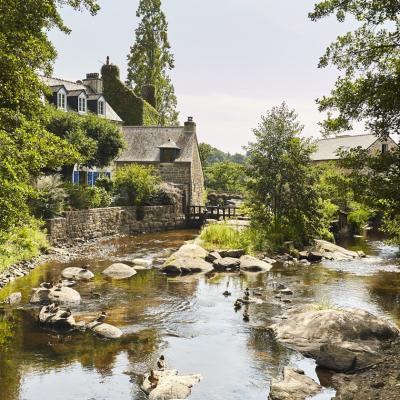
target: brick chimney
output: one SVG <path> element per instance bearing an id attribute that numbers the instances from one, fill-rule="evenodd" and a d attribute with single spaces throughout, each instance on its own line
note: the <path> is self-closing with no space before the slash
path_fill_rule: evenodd
<path id="1" fill-rule="evenodd" d="M 103 82 L 101 78 L 100 77 L 99 73 L 87 73 L 86 75 L 86 79 L 83 80 L 83 84 L 89 86 L 94 92 L 95 93 L 103 93 Z"/>
<path id="2" fill-rule="evenodd" d="M 195 134 L 196 132 L 196 124 L 193 120 L 193 117 L 190 116 L 184 124 L 184 133 L 189 134 Z"/>

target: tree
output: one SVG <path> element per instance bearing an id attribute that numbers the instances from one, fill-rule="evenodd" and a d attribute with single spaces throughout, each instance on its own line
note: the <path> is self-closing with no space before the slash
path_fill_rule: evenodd
<path id="1" fill-rule="evenodd" d="M 127 80 L 128 84 L 133 86 L 136 93 L 140 95 L 143 86 L 149 84 L 154 85 L 156 92 L 156 108 L 159 113 L 159 125 L 178 125 L 177 101 L 171 80 L 167 73 L 174 68 L 174 58 L 170 50 L 170 45 L 167 32 L 168 26 L 165 15 L 161 9 L 161 0 L 140 0 L 136 16 L 141 19 L 139 25 L 135 31 L 135 42 L 131 48 L 128 57 L 128 73 Z"/>
<path id="2" fill-rule="evenodd" d="M 93 114 L 89 114 L 84 116 L 73 113 L 67 113 L 63 111 L 57 110 L 49 105 L 49 117 L 47 129 L 55 135 L 65 140 L 73 146 L 80 156 L 80 165 L 91 168 L 95 166 L 100 168 L 108 166 L 118 155 L 124 144 L 121 129 L 112 122 Z M 65 179 L 71 179 L 73 168 L 75 163 L 74 160 L 69 160 L 63 165 L 62 172 Z"/>
<path id="3" fill-rule="evenodd" d="M 55 27 L 67 33 L 68 29 L 63 23 L 58 11 L 59 6 L 68 5 L 76 9 L 87 8 L 93 15 L 98 9 L 96 2 L 91 0 L 2 0 L 0 4 L 0 172 L 0 230 L 6 230 L 13 226 L 26 222 L 29 217 L 27 199 L 35 193 L 31 185 L 33 177 L 38 176 L 43 168 L 48 167 L 55 168 L 68 160 L 79 160 L 79 156 L 68 143 L 49 133 L 45 128 L 46 109 L 40 98 L 47 90 L 38 77 L 38 72 L 49 73 L 51 69 L 51 64 L 56 55 L 56 51 L 48 39 L 47 34 L 48 29 Z"/>
<path id="4" fill-rule="evenodd" d="M 328 117 L 322 125 L 326 133 L 351 129 L 353 122 L 365 120 L 366 128 L 381 137 L 400 132 L 400 103 L 398 99 L 400 88 L 400 28 L 399 21 L 400 3 L 396 0 L 324 0 L 316 4 L 313 12 L 309 14 L 311 20 L 316 21 L 329 16 L 335 14 L 338 21 L 342 22 L 349 16 L 355 18 L 360 26 L 352 32 L 339 36 L 337 40 L 328 47 L 324 55 L 320 60 L 319 67 L 323 68 L 331 64 L 345 73 L 338 79 L 330 95 L 318 100 L 320 111 L 328 111 Z M 332 110 L 338 114 L 332 115 Z"/>
<path id="5" fill-rule="evenodd" d="M 222 161 L 224 162 L 215 163 L 209 166 L 205 170 L 205 179 L 207 188 L 218 192 L 225 192 L 233 194 L 239 194 L 243 192 L 246 178 L 245 170 L 244 166 L 230 161 Z"/>
<path id="6" fill-rule="evenodd" d="M 208 144 L 204 143 L 199 144 L 200 157 L 202 161 L 203 166 L 205 167 L 212 164 L 225 161 L 228 161 L 239 164 L 245 164 L 246 160 L 246 156 L 242 154 L 238 153 L 232 154 L 224 152 Z"/>
<path id="7" fill-rule="evenodd" d="M 249 202 L 252 210 L 254 222 L 269 236 L 270 240 L 279 245 L 288 240 L 292 240 L 299 245 L 305 244 L 312 237 L 317 234 L 321 226 L 321 218 L 319 210 L 319 198 L 315 188 L 316 176 L 310 163 L 310 155 L 315 150 L 310 141 L 299 137 L 303 127 L 297 120 L 297 116 L 294 110 L 290 110 L 284 102 L 281 106 L 272 108 L 266 115 L 261 117 L 261 124 L 253 131 L 256 137 L 256 142 L 250 143 L 247 149 L 249 154 L 248 171 L 249 180 L 248 184 L 249 194 Z"/>

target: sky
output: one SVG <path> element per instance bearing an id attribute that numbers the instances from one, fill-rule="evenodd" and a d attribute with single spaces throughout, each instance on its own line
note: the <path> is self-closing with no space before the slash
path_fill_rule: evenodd
<path id="1" fill-rule="evenodd" d="M 334 68 L 317 69 L 318 61 L 324 50 L 338 35 L 353 29 L 352 22 L 339 23 L 333 18 L 312 23 L 307 16 L 317 0 L 163 0 L 162 5 L 169 24 L 169 38 L 175 59 L 175 69 L 170 73 L 177 95 L 181 123 L 191 116 L 196 120 L 199 141 L 208 143 L 222 150 L 232 152 L 243 152 L 243 147 L 253 140 L 252 129 L 257 127 L 261 116 L 272 107 L 285 102 L 298 113 L 300 122 L 305 125 L 304 136 L 320 137 L 318 122 L 324 118 L 318 111 L 315 100 L 329 93 L 338 75 Z M 100 0 L 101 10 L 95 17 L 86 12 L 77 12 L 67 8 L 61 11 L 67 26 L 73 30 L 69 36 L 54 30 L 49 35 L 59 54 L 54 66 L 54 76 L 74 81 L 84 78 L 86 73 L 99 72 L 108 55 L 111 62 L 119 66 L 122 78 L 126 76 L 127 55 L 134 40 L 134 30 L 138 23 L 135 13 L 140 0 Z M 355 133 L 364 133 L 361 125 Z"/>

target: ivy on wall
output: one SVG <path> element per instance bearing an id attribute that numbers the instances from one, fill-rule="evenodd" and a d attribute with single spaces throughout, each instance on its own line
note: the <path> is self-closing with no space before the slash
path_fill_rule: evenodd
<path id="1" fill-rule="evenodd" d="M 101 72 L 103 81 L 103 89 L 104 95 L 107 101 L 121 118 L 124 122 L 125 125 L 136 126 L 155 126 L 158 122 L 158 112 L 148 103 L 137 95 L 120 80 L 120 75 L 119 68 L 113 64 L 103 65 Z"/>

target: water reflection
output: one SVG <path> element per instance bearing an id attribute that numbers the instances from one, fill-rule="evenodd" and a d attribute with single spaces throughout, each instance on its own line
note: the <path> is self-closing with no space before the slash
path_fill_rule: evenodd
<path id="1" fill-rule="evenodd" d="M 0 294 L 0 299 L 17 290 L 22 291 L 23 301 L 20 309 L 0 308 L 0 384 L 2 400 L 35 400 L 106 399 L 125 400 L 129 398 L 141 400 L 146 398 L 140 389 L 141 375 L 154 365 L 160 353 L 165 354 L 168 366 L 176 368 L 182 373 L 201 373 L 205 379 L 193 389 L 192 400 L 240 399 L 255 400 L 267 397 L 271 378 L 279 375 L 285 365 L 291 364 L 299 366 L 316 379 L 326 380 L 320 371 L 317 377 L 314 363 L 278 344 L 265 328 L 282 315 L 293 304 L 328 301 L 339 306 L 357 306 L 391 318 L 400 318 L 400 273 L 391 271 L 395 251 L 376 243 L 361 242 L 363 249 L 375 257 L 373 264 L 369 258 L 349 268 L 349 263 L 334 264 L 329 263 L 307 267 L 285 267 L 277 264 L 269 274 L 220 274 L 196 277 L 168 278 L 160 274 L 156 269 L 141 271 L 131 279 L 123 281 L 111 281 L 101 276 L 101 271 L 114 261 L 132 262 L 133 258 L 142 257 L 153 259 L 157 266 L 173 250 L 195 235 L 191 230 L 161 234 L 116 239 L 105 243 L 101 247 L 70 263 L 50 263 L 38 268 L 29 276 L 16 281 Z M 79 266 L 87 262 L 96 275 L 92 283 L 79 283 L 76 288 L 82 295 L 82 304 L 74 309 L 78 320 L 91 320 L 103 309 L 107 311 L 110 323 L 123 329 L 124 336 L 118 341 L 102 340 L 88 333 L 76 332 L 61 335 L 38 327 L 36 320 L 38 309 L 28 304 L 32 288 L 44 280 L 57 280 L 61 270 L 67 266 Z M 247 287 L 260 288 L 262 304 L 251 304 L 248 309 L 251 321 L 243 322 L 243 309 L 235 313 L 233 303 Z M 274 282 L 280 282 L 293 289 L 292 304 L 283 302 L 276 296 Z M 328 390 L 318 398 L 329 399 L 333 393 Z M 221 294 L 226 290 L 233 294 L 229 298 Z"/>

